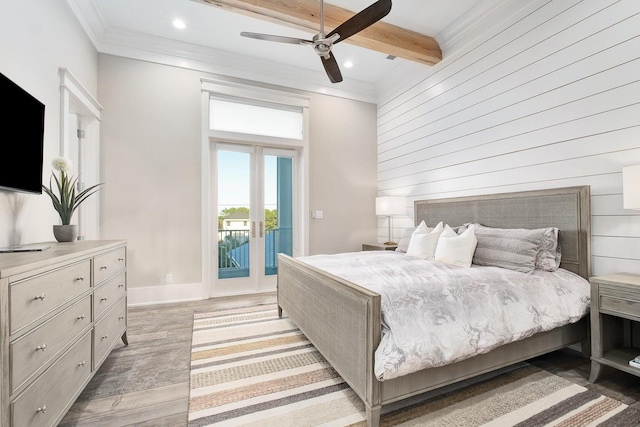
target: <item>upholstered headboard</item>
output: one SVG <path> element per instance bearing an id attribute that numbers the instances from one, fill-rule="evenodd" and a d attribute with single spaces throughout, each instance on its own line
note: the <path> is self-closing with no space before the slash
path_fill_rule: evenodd
<path id="1" fill-rule="evenodd" d="M 441 221 L 453 227 L 467 223 L 478 223 L 489 227 L 508 228 L 522 228 L 531 229 L 547 227 L 558 227 L 560 231 L 559 238 L 562 252 L 561 267 L 578 274 L 587 279 L 591 273 L 590 264 L 591 259 L 590 248 L 590 186 L 577 186 L 552 189 L 442 199 L 420 200 L 414 203 L 414 218 L 417 226 L 423 219 L 428 226 L 433 226 Z"/>

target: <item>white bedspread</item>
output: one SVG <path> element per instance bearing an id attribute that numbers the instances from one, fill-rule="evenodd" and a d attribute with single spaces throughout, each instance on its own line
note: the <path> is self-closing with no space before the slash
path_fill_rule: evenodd
<path id="1" fill-rule="evenodd" d="M 427 261 L 392 251 L 367 251 L 332 255 L 319 255 L 297 258 L 303 261 L 380 294 L 382 307 L 382 339 L 375 355 L 375 375 L 382 381 L 427 368 L 445 365 L 487 352 L 499 346 L 528 337 L 534 334 L 577 321 L 588 313 L 590 302 L 590 287 L 588 281 L 568 271 L 559 268 L 556 272 L 535 271 L 532 275 L 501 268 L 473 266 L 469 268 L 456 267 L 434 261 Z"/>

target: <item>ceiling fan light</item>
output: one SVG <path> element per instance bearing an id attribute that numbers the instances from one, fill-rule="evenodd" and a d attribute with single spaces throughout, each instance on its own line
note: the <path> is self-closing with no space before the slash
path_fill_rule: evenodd
<path id="1" fill-rule="evenodd" d="M 347 61 L 342 65 L 346 68 L 352 68 L 354 64 L 350 61 Z"/>
<path id="2" fill-rule="evenodd" d="M 186 28 L 186 24 L 180 19 L 175 19 L 172 23 L 174 27 L 180 29 L 184 29 Z"/>

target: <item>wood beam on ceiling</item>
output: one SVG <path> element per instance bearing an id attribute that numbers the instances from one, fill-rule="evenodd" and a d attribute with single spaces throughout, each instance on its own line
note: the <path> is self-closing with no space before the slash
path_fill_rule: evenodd
<path id="1" fill-rule="evenodd" d="M 432 37 L 380 21 L 349 38 L 344 42 L 386 54 L 430 65 L 436 64 L 442 60 L 442 53 L 437 41 Z M 206 4 L 245 15 L 317 34 L 320 28 L 319 5 L 319 0 L 203 0 Z M 357 13 L 340 7 L 324 3 L 324 17 L 325 33 L 328 33 Z M 251 31 L 250 27 L 242 30 Z"/>

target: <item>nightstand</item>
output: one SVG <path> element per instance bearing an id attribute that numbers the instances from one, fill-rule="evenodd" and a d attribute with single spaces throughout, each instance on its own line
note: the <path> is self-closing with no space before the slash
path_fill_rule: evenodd
<path id="1" fill-rule="evenodd" d="M 640 275 L 628 273 L 621 273 L 590 278 L 591 288 L 591 357 L 592 363 L 590 381 L 595 382 L 600 375 L 604 366 L 609 366 L 640 377 L 640 368 L 629 366 L 629 361 L 640 354 Z"/>
<path id="2" fill-rule="evenodd" d="M 362 244 L 362 251 L 377 251 L 388 250 L 395 251 L 398 245 L 397 244 L 389 245 L 382 243 L 375 243 L 371 244 Z"/>

